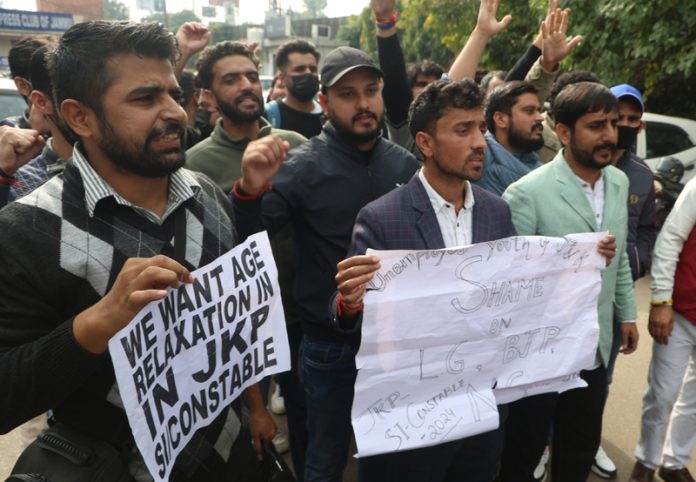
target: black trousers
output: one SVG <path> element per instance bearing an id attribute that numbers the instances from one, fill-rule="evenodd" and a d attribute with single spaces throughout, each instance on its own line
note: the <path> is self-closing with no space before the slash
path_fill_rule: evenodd
<path id="1" fill-rule="evenodd" d="M 457 440 L 434 446 L 400 452 L 390 453 L 359 459 L 359 482 L 491 482 L 497 470 L 503 443 L 503 423 L 507 410 L 506 406 L 498 406 L 501 417 L 501 424 L 498 429 L 463 439 Z"/>
<path id="2" fill-rule="evenodd" d="M 504 446 L 501 461 L 500 482 L 534 482 L 533 472 L 548 441 L 549 430 L 553 427 L 551 480 L 555 482 L 586 482 L 601 439 L 602 416 L 606 399 L 606 370 L 603 365 L 596 369 L 581 372 L 581 377 L 588 383 L 587 387 L 570 390 L 560 394 L 545 394 L 525 398 L 509 404 L 509 414 L 505 425 Z"/>

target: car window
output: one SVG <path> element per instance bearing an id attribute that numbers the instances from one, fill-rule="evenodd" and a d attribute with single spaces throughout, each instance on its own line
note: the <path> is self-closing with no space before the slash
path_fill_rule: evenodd
<path id="1" fill-rule="evenodd" d="M 682 128 L 670 124 L 648 121 L 646 128 L 647 158 L 652 158 L 668 156 L 688 149 L 694 146 L 686 132 Z"/>
<path id="2" fill-rule="evenodd" d="M 0 120 L 7 118 L 5 117 L 19 115 L 25 112 L 26 105 L 22 97 L 14 93 L 8 93 L 0 92 Z"/>

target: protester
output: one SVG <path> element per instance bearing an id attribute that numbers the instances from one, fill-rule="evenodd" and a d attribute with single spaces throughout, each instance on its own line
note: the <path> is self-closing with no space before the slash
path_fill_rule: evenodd
<path id="1" fill-rule="evenodd" d="M 358 214 L 348 258 L 338 264 L 336 279 L 339 295 L 334 302 L 337 312 L 335 327 L 340 332 L 354 332 L 359 330 L 366 284 L 379 266 L 379 258 L 364 255 L 367 248 L 380 249 L 436 250 L 495 240 L 515 235 L 508 206 L 497 197 L 471 184 L 482 175 L 485 123 L 482 108 L 483 99 L 477 85 L 471 79 L 458 82 L 432 82 L 414 101 L 409 112 L 409 124 L 413 135 L 425 159 L 424 166 L 404 187 L 391 192 L 367 205 Z M 460 480 L 493 481 L 502 448 L 503 420 L 497 429 L 483 434 L 430 447 L 360 458 L 358 462 L 361 481 L 453 481 Z"/>
<path id="2" fill-rule="evenodd" d="M 222 113 L 211 136 L 188 151 L 186 166 L 192 170 L 202 172 L 214 180 L 223 191 L 230 193 L 235 180 L 241 176 L 241 166 L 242 158 L 250 142 L 273 134 L 288 141 L 291 147 L 296 147 L 307 139 L 294 132 L 272 128 L 262 116 L 263 108 L 261 84 L 258 72 L 258 60 L 253 52 L 243 43 L 227 41 L 206 48 L 196 63 L 203 88 L 202 95 L 207 101 L 211 109 L 218 109 Z M 288 330 L 292 357 L 296 360 L 301 334 L 294 331 L 300 324 L 296 306 L 291 294 L 294 277 L 293 235 L 292 230 L 285 230 L 273 240 L 274 255 L 278 266 L 279 280 L 287 323 L 294 328 Z M 290 440 L 281 432 L 272 440 L 279 453 L 287 452 L 290 443 L 295 466 L 301 468 L 304 462 L 304 448 L 306 444 L 305 415 L 304 403 L 300 389 L 296 387 L 292 390 L 288 386 L 288 424 Z M 265 400 L 269 389 L 268 382 L 261 382 L 261 389 Z M 291 370 L 296 374 L 296 363 Z"/>
<path id="3" fill-rule="evenodd" d="M 304 137 L 294 132 L 273 129 L 266 119 L 262 117 L 264 106 L 256 56 L 246 45 L 235 41 L 225 41 L 204 49 L 197 63 L 198 74 L 202 88 L 201 96 L 210 111 L 219 111 L 221 116 L 217 121 L 212 135 L 187 151 L 187 168 L 206 174 L 226 192 L 230 192 L 236 179 L 241 177 L 241 160 L 249 142 L 271 134 L 275 134 L 288 141 L 293 148 L 306 141 Z"/>
<path id="4" fill-rule="evenodd" d="M 397 34 L 397 12 L 395 8 L 395 0 L 372 0 L 371 4 L 375 17 L 378 52 L 380 64 L 385 73 L 384 88 L 384 101 L 386 109 L 386 123 L 390 139 L 420 157 L 414 139 L 410 132 L 407 121 L 409 105 L 416 94 L 422 90 L 428 83 L 439 79 L 433 75 L 440 71 L 429 67 L 426 72 L 422 67 L 413 67 L 408 74 Z M 486 44 L 495 35 L 504 29 L 512 19 L 509 15 L 498 21 L 496 17 L 499 0 L 485 0 L 481 2 L 476 26 L 451 67 L 447 77 L 454 80 L 474 77 Z"/>
<path id="5" fill-rule="evenodd" d="M 487 98 L 486 111 L 486 122 L 488 130 L 485 136 L 487 144 L 485 155 L 485 166 L 482 176 L 477 182 L 478 186 L 500 196 L 508 186 L 534 169 L 541 166 L 535 151 L 543 145 L 541 105 L 538 96 L 538 90 L 531 83 L 513 80 L 492 91 Z"/>
<path id="6" fill-rule="evenodd" d="M 266 99 L 265 98 L 266 103 L 270 103 L 271 101 L 281 99 L 286 96 L 286 88 L 284 83 L 281 79 L 281 74 L 279 71 L 274 77 Z"/>
<path id="7" fill-rule="evenodd" d="M 317 135 L 321 132 L 324 116 L 321 106 L 314 99 L 319 90 L 318 64 L 320 55 L 315 46 L 309 42 L 297 39 L 288 41 L 279 46 L 275 55 L 276 65 L 279 70 L 279 80 L 284 83 L 286 91 L 285 98 L 269 102 L 266 107 L 267 118 L 273 127 L 296 131 L 308 139 Z"/>
<path id="8" fill-rule="evenodd" d="M 10 75 L 14 82 L 18 92 L 24 99 L 28 107 L 24 113 L 9 117 L 0 121 L 0 126 L 5 125 L 13 127 L 39 129 L 39 126 L 30 126 L 29 121 L 30 101 L 29 97 L 32 89 L 29 72 L 29 66 L 33 53 L 39 48 L 55 41 L 54 37 L 46 36 L 32 36 L 28 37 L 24 37 L 15 43 L 10 49 L 8 55 L 8 61 L 10 69 Z"/>
<path id="9" fill-rule="evenodd" d="M 327 116 L 322 133 L 293 151 L 288 162 L 281 163 L 289 145 L 276 136 L 269 136 L 251 143 L 245 152 L 242 162 L 243 176 L 234 189 L 235 214 L 242 225 L 256 221 L 260 230 L 265 226 L 272 233 L 290 222 L 295 227 L 297 272 L 294 294 L 301 310 L 304 337 L 300 353 L 300 375 L 306 392 L 308 441 L 304 481 L 340 481 L 346 464 L 351 434 L 350 414 L 356 373 L 354 357 L 358 347 L 358 336 L 337 333 L 331 328 L 327 306 L 335 289 L 333 274 L 337 263 L 344 259 L 348 249 L 355 216 L 364 205 L 409 180 L 419 165 L 412 154 L 380 137 L 384 109 L 382 98 L 382 72 L 364 52 L 348 47 L 339 47 L 327 55 L 321 72 L 322 90 L 319 99 Z"/>
<path id="10" fill-rule="evenodd" d="M 503 196 L 510 206 L 513 222 L 519 234 L 530 235 L 561 236 L 571 233 L 593 231 L 609 231 L 615 238 L 615 244 L 601 252 L 606 255 L 620 254 L 602 271 L 602 281 L 598 304 L 600 332 L 599 344 L 595 364 L 580 373 L 588 386 L 563 392 L 533 396 L 511 403 L 505 431 L 505 443 L 501 465 L 501 481 L 534 481 L 533 472 L 546 445 L 549 429 L 553 424 L 552 460 L 551 475 L 554 481 L 585 482 L 600 444 L 602 416 L 606 395 L 606 370 L 612 343 L 614 314 L 621 319 L 622 344 L 621 351 L 628 354 L 636 350 L 638 337 L 635 321 L 636 314 L 632 283 L 626 248 L 628 221 L 626 202 L 628 195 L 628 180 L 611 163 L 616 144 L 616 124 L 618 117 L 618 102 L 607 88 L 595 83 L 578 83 L 564 89 L 554 101 L 554 116 L 558 136 L 565 147 L 552 162 L 534 171 L 508 187 Z"/>
<path id="11" fill-rule="evenodd" d="M 143 306 L 166 295 L 165 288 L 193 281 L 189 271 L 212 261 L 230 249 L 238 242 L 231 205 L 221 191 L 206 178 L 181 169 L 185 159 L 182 145 L 186 116 L 178 101 L 181 92 L 172 67 L 178 54 L 175 39 L 161 24 L 95 21 L 75 24 L 65 32 L 49 63 L 56 104 L 61 106 L 61 116 L 79 141 L 63 173 L 0 212 L 0 232 L 3 293 L 0 314 L 0 430 L 3 434 L 27 419 L 51 409 L 55 420 L 88 437 L 111 443 L 119 451 L 119 462 L 136 481 L 152 480 L 136 448 L 115 382 L 114 369 L 106 348 L 110 338 L 129 322 Z M 257 480 L 257 455 L 262 455 L 262 442 L 275 436 L 275 424 L 265 410 L 257 385 L 245 390 L 250 417 L 242 417 L 240 397 L 209 426 L 196 432 L 185 450 L 178 457 L 171 480 Z M 198 248 L 179 253 L 180 235 L 173 235 L 183 222 L 186 242 Z"/>
<path id="12" fill-rule="evenodd" d="M 636 461 L 629 482 L 651 482 L 656 471 L 665 482 L 689 482 L 694 480 L 687 467 L 691 463 L 694 444 L 696 414 L 693 407 L 694 393 L 694 351 L 696 336 L 693 290 L 694 282 L 694 249 L 696 218 L 696 182 L 690 181 L 681 193 L 660 232 L 655 247 L 651 275 L 651 306 L 648 318 L 648 330 L 654 341 L 648 375 L 648 387 L 643 399 L 640 436 L 635 453 Z"/>
<path id="13" fill-rule="evenodd" d="M 496 70 L 487 73 L 482 79 L 480 85 L 482 90 L 487 94 L 492 91 L 496 88 L 504 84 L 506 75 L 506 72 L 502 70 Z"/>
<path id="14" fill-rule="evenodd" d="M 560 74 L 551 87 L 547 98 L 548 108 L 544 113 L 543 132 L 544 145 L 538 151 L 540 162 L 545 164 L 553 160 L 562 146 L 555 131 L 555 122 L 553 118 L 553 107 L 555 99 L 564 88 L 569 85 L 581 82 L 590 82 L 601 83 L 600 79 L 592 72 L 584 71 L 572 71 Z"/>
<path id="15" fill-rule="evenodd" d="M 38 115 L 43 116 L 41 122 L 48 126 L 50 134 L 40 155 L 36 157 L 13 173 L 5 173 L 12 175 L 10 190 L 0 189 L 0 207 L 29 193 L 51 178 L 61 173 L 72 154 L 73 142 L 73 137 L 67 126 L 56 112 L 53 100 L 53 90 L 48 71 L 47 62 L 48 46 L 43 46 L 35 51 L 30 63 L 30 77 L 32 88 L 30 95 L 33 116 Z"/>
<path id="16" fill-rule="evenodd" d="M 628 233 L 626 250 L 634 282 L 646 274 L 650 267 L 651 255 L 657 232 L 655 202 L 654 177 L 649 167 L 633 152 L 638 133 L 645 127 L 641 117 L 644 111 L 642 96 L 638 90 L 627 84 L 620 84 L 610 89 L 619 102 L 617 148 L 611 162 L 629 178 L 628 213 Z M 617 473 L 616 466 L 600 445 L 592 467 L 593 472 L 603 478 L 615 478 Z M 614 338 L 607 367 L 608 386 L 612 383 L 615 364 L 621 344 L 621 319 L 614 318 Z"/>

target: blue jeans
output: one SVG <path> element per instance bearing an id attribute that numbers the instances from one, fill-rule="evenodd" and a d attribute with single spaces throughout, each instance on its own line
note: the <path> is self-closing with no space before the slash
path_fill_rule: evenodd
<path id="1" fill-rule="evenodd" d="M 340 482 L 346 465 L 352 431 L 351 424 L 351 412 L 356 374 L 355 361 L 357 347 L 341 343 L 318 340 L 305 335 L 300 350 L 300 378 L 305 390 L 307 407 L 307 431 L 308 439 L 304 477 L 305 482 Z"/>

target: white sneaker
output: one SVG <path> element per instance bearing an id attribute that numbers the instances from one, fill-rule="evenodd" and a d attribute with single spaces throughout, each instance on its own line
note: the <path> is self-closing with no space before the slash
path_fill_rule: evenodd
<path id="1" fill-rule="evenodd" d="M 601 446 L 600 446 L 595 457 L 591 470 L 597 475 L 602 478 L 609 479 L 616 478 L 617 474 L 617 468 L 613 462 L 606 453 Z"/>
<path id="2" fill-rule="evenodd" d="M 270 404 L 269 402 L 271 412 L 277 415 L 284 415 L 286 412 L 286 410 L 284 402 L 284 398 L 281 394 L 279 386 L 276 382 L 275 387 L 270 397 Z"/>
<path id="3" fill-rule="evenodd" d="M 542 481 L 545 479 L 548 460 L 549 460 L 549 448 L 550 447 L 546 446 L 539 462 L 533 473 L 533 476 L 536 481 Z"/>
<path id="4" fill-rule="evenodd" d="M 279 431 L 272 441 L 276 451 L 279 454 L 283 454 L 289 451 L 289 441 L 287 435 Z"/>

